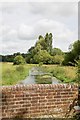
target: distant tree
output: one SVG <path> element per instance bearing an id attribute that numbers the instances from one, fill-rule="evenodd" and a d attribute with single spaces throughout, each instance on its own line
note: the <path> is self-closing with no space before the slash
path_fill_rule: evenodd
<path id="1" fill-rule="evenodd" d="M 39 37 L 39 39 L 37 43 L 36 42 L 36 47 L 38 43 L 39 44 L 41 45 L 41 50 L 46 50 L 46 46 L 48 46 L 46 44 L 48 43 L 46 43 L 44 38 L 43 37 Z"/>
<path id="2" fill-rule="evenodd" d="M 15 58 L 17 55 L 21 55 L 21 53 L 19 52 L 15 53 L 13 55 Z"/>
<path id="3" fill-rule="evenodd" d="M 14 58 L 14 56 L 12 55 L 5 55 L 3 56 L 2 57 L 2 62 L 13 62 Z"/>
<path id="4" fill-rule="evenodd" d="M 41 51 L 37 53 L 34 57 L 34 61 L 37 63 L 43 62 L 41 63 L 48 64 L 50 61 L 51 57 L 49 53 L 45 50 L 41 50 Z"/>
<path id="5" fill-rule="evenodd" d="M 63 63 L 65 65 L 75 65 L 76 64 L 76 60 L 79 60 L 80 52 L 80 40 L 75 41 L 71 46 L 70 44 L 69 51 L 66 55 L 65 53 L 65 55 Z"/>
<path id="6" fill-rule="evenodd" d="M 74 61 L 75 63 L 74 58 L 74 54 L 71 53 L 73 52 L 69 52 L 65 54 L 64 57 L 63 65 L 70 65 L 74 66 Z"/>
<path id="7" fill-rule="evenodd" d="M 46 63 L 47 60 L 45 60 L 48 59 L 51 53 L 52 50 L 52 34 L 51 33 L 50 34 L 47 33 L 46 36 L 44 37 L 40 35 L 40 36 L 38 37 L 38 41 L 36 43 L 34 47 L 32 47 L 28 50 L 28 53 L 26 57 L 26 60 L 28 63 L 39 63 L 40 62 Z M 41 60 L 41 56 L 45 55 L 44 56 L 47 56 L 46 59 L 44 58 L 44 60 Z M 39 61 L 38 59 L 40 59 Z M 49 55 L 49 56 L 46 55 Z M 43 56 L 42 59 L 43 59 Z M 44 54 L 44 53 L 46 53 Z M 43 51 L 44 51 L 44 52 Z M 43 55 L 42 55 L 43 54 Z M 48 58 L 47 57 L 48 57 Z M 43 61 L 44 61 L 44 62 Z M 51 62 L 51 61 L 50 62 Z M 48 62 L 47 63 L 48 63 Z"/>
<path id="8" fill-rule="evenodd" d="M 62 55 L 63 53 L 61 49 L 57 48 L 53 48 L 52 51 L 51 55 L 54 55 L 52 56 L 57 55 Z"/>
<path id="9" fill-rule="evenodd" d="M 49 33 L 46 33 L 45 39 L 46 45 L 46 47 L 47 53 L 48 51 L 51 55 L 52 47 L 52 33 L 48 34 Z"/>
<path id="10" fill-rule="evenodd" d="M 78 60 L 79 60 L 80 52 L 80 40 L 76 40 L 78 41 L 75 41 L 72 47 L 72 53 L 74 54 L 75 58 L 73 59 Z"/>
<path id="11" fill-rule="evenodd" d="M 64 59 L 63 55 L 57 55 L 53 56 L 53 63 L 58 64 L 60 64 L 61 65 Z"/>
<path id="12" fill-rule="evenodd" d="M 26 58 L 27 54 L 25 53 L 20 54 L 25 58 Z"/>
<path id="13" fill-rule="evenodd" d="M 31 56 L 32 55 L 28 53 L 26 56 L 25 61 L 26 59 L 26 63 L 30 63 Z"/>
<path id="14" fill-rule="evenodd" d="M 17 55 L 14 59 L 13 64 L 16 65 L 25 64 L 25 59 L 21 56 L 23 55 Z"/>
<path id="15" fill-rule="evenodd" d="M 0 62 L 2 62 L 2 55 L 0 55 Z"/>
<path id="16" fill-rule="evenodd" d="M 44 37 L 41 35 L 39 35 L 38 39 L 42 39 Z"/>

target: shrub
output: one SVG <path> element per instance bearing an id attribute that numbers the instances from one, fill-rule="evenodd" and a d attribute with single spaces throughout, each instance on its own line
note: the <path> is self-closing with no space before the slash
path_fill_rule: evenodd
<path id="1" fill-rule="evenodd" d="M 39 66 L 42 66 L 43 64 L 43 62 L 41 62 L 40 61 Z"/>
<path id="2" fill-rule="evenodd" d="M 24 58 L 20 55 L 17 55 L 14 59 L 14 60 L 13 64 L 16 65 L 25 64 L 26 63 Z"/>
<path id="3" fill-rule="evenodd" d="M 53 58 L 53 63 L 58 64 L 60 64 L 61 65 L 64 59 L 65 58 L 61 55 L 55 55 Z"/>

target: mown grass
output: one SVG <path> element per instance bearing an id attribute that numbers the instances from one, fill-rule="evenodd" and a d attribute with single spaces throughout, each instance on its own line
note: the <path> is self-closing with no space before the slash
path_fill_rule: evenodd
<path id="1" fill-rule="evenodd" d="M 67 66 L 53 65 L 43 65 L 42 68 L 45 72 L 49 72 L 50 73 L 55 77 L 61 80 L 61 81 L 66 83 L 75 82 L 77 81 L 77 67 Z"/>
<path id="2" fill-rule="evenodd" d="M 29 72 L 29 70 L 35 65 L 30 64 L 20 65 L 13 65 L 12 63 L 0 63 L 1 64 L 2 64 L 2 85 L 14 85 L 18 83 L 19 81 L 23 80 L 28 76 Z"/>

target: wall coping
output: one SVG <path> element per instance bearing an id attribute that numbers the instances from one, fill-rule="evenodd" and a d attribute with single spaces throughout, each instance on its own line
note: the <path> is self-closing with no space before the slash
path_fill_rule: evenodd
<path id="1" fill-rule="evenodd" d="M 4 89 L 9 90 L 28 90 L 32 89 L 30 90 L 34 89 L 32 90 L 37 89 L 65 89 L 63 88 L 67 89 L 65 88 L 69 89 L 74 88 L 78 88 L 78 84 L 33 84 L 25 85 L 21 85 L 17 84 L 17 85 L 4 86 L 0 86 L 1 91 L 2 90 L 6 90 Z"/>

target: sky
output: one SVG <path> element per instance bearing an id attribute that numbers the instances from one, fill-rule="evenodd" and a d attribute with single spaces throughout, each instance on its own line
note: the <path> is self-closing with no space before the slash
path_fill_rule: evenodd
<path id="1" fill-rule="evenodd" d="M 0 54 L 6 55 L 8 54 L 12 54 L 17 52 L 26 53 L 30 47 L 34 46 L 37 40 L 38 40 L 38 36 L 41 35 L 45 36 L 46 33 L 52 33 L 53 35 L 53 47 L 57 47 L 61 49 L 63 51 L 68 51 L 69 45 L 71 44 L 78 39 L 78 2 L 53 2 L 49 0 L 48 2 L 30 2 L 30 0 L 26 2 L 24 0 L 24 2 L 20 0 L 20 2 L 9 2 L 11 1 L 5 2 L 1 2 L 0 5 L 0 46 Z"/>

